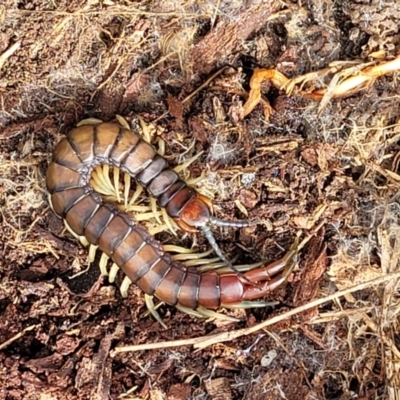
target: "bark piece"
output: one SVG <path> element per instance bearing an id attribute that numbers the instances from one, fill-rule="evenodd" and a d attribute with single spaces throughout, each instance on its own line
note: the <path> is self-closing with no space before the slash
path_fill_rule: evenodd
<path id="1" fill-rule="evenodd" d="M 228 56 L 233 53 L 238 51 L 242 45 L 242 43 L 263 27 L 271 15 L 280 9 L 281 3 L 275 0 L 269 0 L 261 4 L 257 5 L 241 11 L 239 15 L 233 16 L 228 20 L 220 20 L 215 26 L 191 51 L 191 60 L 195 74 L 207 74 L 217 67 L 223 64 Z"/>

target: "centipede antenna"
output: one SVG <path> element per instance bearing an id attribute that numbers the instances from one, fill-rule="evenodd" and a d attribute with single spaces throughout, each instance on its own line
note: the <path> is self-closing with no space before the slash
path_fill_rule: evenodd
<path id="1" fill-rule="evenodd" d="M 240 220 L 236 221 L 230 220 L 222 220 L 211 216 L 210 220 L 210 224 L 215 226 L 224 227 L 228 227 L 241 228 L 250 226 L 255 224 L 257 223 L 252 221 L 246 220 Z"/>
<path id="2" fill-rule="evenodd" d="M 238 271 L 232 263 L 232 262 L 227 259 L 223 254 L 216 241 L 209 226 L 203 226 L 202 230 L 210 245 L 216 254 L 221 260 L 223 262 L 242 279 L 253 286 L 257 286 L 256 285 L 255 283 L 250 281 L 242 272 Z"/>
<path id="3" fill-rule="evenodd" d="M 204 226 L 202 229 L 204 234 L 212 248 L 218 257 L 232 270 L 236 272 L 237 272 L 234 266 L 233 265 L 223 254 L 217 243 L 209 226 Z"/>

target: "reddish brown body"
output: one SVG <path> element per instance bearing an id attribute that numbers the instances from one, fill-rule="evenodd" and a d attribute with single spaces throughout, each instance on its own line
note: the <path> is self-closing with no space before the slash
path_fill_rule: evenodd
<path id="1" fill-rule="evenodd" d="M 238 304 L 244 300 L 260 298 L 286 280 L 285 275 L 275 277 L 271 280 L 270 276 L 285 268 L 281 261 L 262 268 L 246 272 L 244 276 L 252 282 L 266 282 L 253 286 L 234 273 L 219 275 L 214 272 L 200 273 L 197 269 L 185 267 L 163 252 L 162 246 L 128 215 L 102 199 L 89 184 L 90 175 L 94 167 L 100 164 L 109 164 L 115 166 L 128 173 L 147 189 L 150 194 L 157 199 L 159 205 L 166 208 L 167 213 L 184 229 L 191 230 L 206 224 L 210 218 L 210 206 L 207 199 L 198 194 L 195 189 L 186 185 L 170 167 L 165 159 L 157 153 L 154 147 L 142 140 L 139 135 L 128 130 L 116 123 L 102 123 L 95 125 L 85 125 L 72 130 L 57 146 L 47 173 L 47 187 L 50 194 L 53 209 L 61 218 L 65 219 L 72 230 L 78 235 L 84 236 L 91 244 L 96 245 L 114 261 L 130 279 L 149 295 L 153 295 L 171 306 L 177 304 L 194 310 L 199 306 L 215 309 L 224 304 Z"/>

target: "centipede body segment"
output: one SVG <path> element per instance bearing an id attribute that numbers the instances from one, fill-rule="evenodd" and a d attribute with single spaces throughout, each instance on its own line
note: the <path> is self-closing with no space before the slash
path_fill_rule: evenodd
<path id="1" fill-rule="evenodd" d="M 46 181 L 52 207 L 56 214 L 65 220 L 69 227 L 76 235 L 85 237 L 89 243 L 96 246 L 116 263 L 132 282 L 137 284 L 148 296 L 155 296 L 167 304 L 194 310 L 201 308 L 216 309 L 221 306 L 244 305 L 247 300 L 261 298 L 284 282 L 296 263 L 296 250 L 294 245 L 284 258 L 269 265 L 246 272 L 241 276 L 233 272 L 220 275 L 214 271 L 201 273 L 195 268 L 188 268 L 165 253 L 161 244 L 157 241 L 129 215 L 103 199 L 89 183 L 92 171 L 98 165 L 107 164 L 118 168 L 137 180 L 179 226 L 183 230 L 190 232 L 202 229 L 211 237 L 209 226 L 214 223 L 221 225 L 225 224 L 212 216 L 211 201 L 186 184 L 152 145 L 143 140 L 140 135 L 116 123 L 98 123 L 75 128 L 58 144 L 54 152 L 52 161 L 48 169 Z M 233 226 L 241 226 L 239 221 Z"/>

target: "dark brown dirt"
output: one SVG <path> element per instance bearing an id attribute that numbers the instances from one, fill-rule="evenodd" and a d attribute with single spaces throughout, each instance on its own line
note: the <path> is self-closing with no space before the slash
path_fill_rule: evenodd
<path id="1" fill-rule="evenodd" d="M 396 0 L 322 1 L 258 1 L 180 2 L 176 0 L 141 2 L 99 0 L 23 1 L 0 1 L 0 399 L 310 399 L 396 399 L 399 394 L 398 370 L 400 360 L 398 328 L 399 299 L 396 281 L 352 293 L 281 322 L 264 331 L 195 351 L 189 346 L 113 354 L 114 347 L 193 338 L 255 325 L 292 308 L 378 276 L 398 271 L 398 194 L 399 116 L 400 105 L 398 72 L 377 79 L 367 90 L 339 100 L 331 100 L 319 114 L 317 104 L 264 85 L 263 92 L 276 111 L 266 122 L 261 105 L 242 121 L 240 112 L 254 67 L 276 68 L 290 78 L 324 68 L 334 61 L 368 61 L 371 53 L 385 50 L 385 60 L 400 54 L 400 12 Z M 98 259 L 87 273 L 73 279 L 68 278 L 85 267 L 87 252 L 64 228 L 48 206 L 44 176 L 56 142 L 79 121 L 90 116 L 110 120 L 118 113 L 139 127 L 139 118 L 154 126 L 167 144 L 167 157 L 176 165 L 187 148 L 186 158 L 204 150 L 201 159 L 190 167 L 192 177 L 205 173 L 207 188 L 215 193 L 216 215 L 228 219 L 247 217 L 241 211 L 243 205 L 250 219 L 269 222 L 240 230 L 216 230 L 215 235 L 224 252 L 244 263 L 281 257 L 299 232 L 313 237 L 300 254 L 299 266 L 286 285 L 272 294 L 270 299 L 281 303 L 273 308 L 226 312 L 238 316 L 241 323 L 210 322 L 193 318 L 165 305 L 158 310 L 168 327 L 167 331 L 145 313 L 143 294 L 134 286 L 123 300 L 116 285 L 99 278 Z M 179 237 L 178 243 L 189 247 L 194 240 L 202 250 L 207 244 L 201 235 Z M 159 237 L 165 243 L 177 240 L 165 233 Z M 208 85 L 196 90 L 218 72 Z"/>

